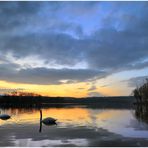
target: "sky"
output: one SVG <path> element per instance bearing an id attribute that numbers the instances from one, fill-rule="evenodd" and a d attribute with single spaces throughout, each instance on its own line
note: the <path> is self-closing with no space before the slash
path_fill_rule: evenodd
<path id="1" fill-rule="evenodd" d="M 132 2 L 128 1 L 124 2 L 98 1 L 74 1 L 76 2 L 68 1 L 63 2 L 61 1 L 55 1 L 21 2 L 1 2 L 0 3 L 0 94 L 16 89 L 48 96 L 65 96 L 78 97 L 101 96 L 122 96 L 131 95 L 133 89 L 142 84 L 148 75 L 148 20 L 148 2 Z"/>

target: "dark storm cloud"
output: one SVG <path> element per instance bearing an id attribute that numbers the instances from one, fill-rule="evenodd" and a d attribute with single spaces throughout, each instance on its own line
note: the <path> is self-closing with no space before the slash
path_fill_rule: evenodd
<path id="1" fill-rule="evenodd" d="M 147 39 L 148 41 L 148 30 L 144 27 L 148 22 L 145 21 L 147 11 L 144 11 L 144 19 L 140 19 L 134 18 L 133 24 L 128 20 L 126 21 L 125 30 L 119 31 L 114 28 L 105 28 L 101 29 L 94 34 L 96 35 L 92 35 L 88 38 L 80 39 L 76 39 L 72 36 L 61 33 L 52 33 L 48 34 L 40 33 L 28 34 L 21 36 L 17 35 L 9 37 L 4 38 L 0 41 L 3 42 L 1 50 L 12 50 L 16 56 L 20 57 L 31 54 L 39 54 L 43 58 L 51 60 L 55 60 L 56 63 L 65 64 L 70 65 L 78 62 L 81 60 L 87 61 L 88 65 L 92 66 L 96 68 L 100 68 L 105 69 L 103 68 L 113 69 L 117 68 L 120 69 L 124 68 L 142 58 L 146 58 L 148 55 L 148 49 L 147 51 L 148 44 Z M 31 12 L 34 11 L 30 9 L 32 3 L 29 3 L 24 9 L 24 11 L 20 11 L 21 16 L 30 10 Z M 11 15 L 15 14 L 18 15 L 18 11 L 22 8 L 17 3 L 15 10 Z M 136 27 L 133 29 L 129 29 L 131 25 L 134 25 L 138 23 L 138 31 Z M 69 28 L 69 26 L 65 24 L 65 28 Z M 141 31 L 146 33 L 143 34 L 139 34 Z M 9 10 L 8 8 L 7 14 L 9 17 Z M 39 10 L 35 6 L 35 10 Z M 7 10 L 6 8 L 2 9 Z M 145 28 L 145 30 L 142 29 Z M 14 23 L 9 23 L 12 24 Z M 140 35 L 140 39 L 139 36 Z"/>
<path id="2" fill-rule="evenodd" d="M 5 76 L 10 73 L 16 73 L 16 70 L 21 67 L 17 64 L 7 62 L 7 63 L 0 64 L 0 75 L 3 76 L 1 75 Z"/>
<path id="3" fill-rule="evenodd" d="M 39 3 L 36 3 L 36 5 L 32 4 L 34 3 L 26 2 L 0 2 L 0 19 L 1 17 L 0 24 L 0 30 L 5 31 L 11 30 L 15 28 L 20 27 L 20 25 L 24 25 L 25 24 L 30 20 L 33 15 L 34 17 L 34 13 L 37 13 L 39 9 L 40 5 Z"/>
<path id="4" fill-rule="evenodd" d="M 141 69 L 148 66 L 148 62 L 143 60 L 148 58 L 148 28 L 147 30 L 148 23 L 147 19 L 148 13 L 148 2 L 107 2 L 111 5 L 108 11 L 108 15 L 105 15 L 100 21 L 101 27 L 96 27 L 94 31 L 87 34 L 85 34 L 84 29 L 87 25 L 87 29 L 91 31 L 90 26 L 94 19 L 97 20 L 98 16 L 97 10 L 99 5 L 102 5 L 102 9 L 100 9 L 100 18 L 101 16 L 101 10 L 104 12 L 103 8 L 106 3 L 94 2 L 78 2 L 74 3 L 70 2 L 0 2 L 0 56 L 10 53 L 16 58 L 20 59 L 32 55 L 36 55 L 43 59 L 48 63 L 53 63 L 64 66 L 73 66 L 81 62 L 85 62 L 88 66 L 86 70 L 79 69 L 75 70 L 62 69 L 60 70 L 43 68 L 31 69 L 20 69 L 18 71 L 10 65 L 5 66 L 7 71 L 1 79 L 18 82 L 35 83 L 43 83 L 58 83 L 63 79 L 68 79 L 69 81 L 85 81 L 97 76 L 100 77 L 100 71 L 105 70 L 106 72 L 101 74 L 102 77 L 119 71 L 134 69 Z M 88 15 L 90 19 L 93 14 L 92 21 L 87 21 Z M 86 20 L 80 21 L 83 16 Z M 9 70 L 9 66 L 12 70 Z M 4 61 L 8 59 L 3 59 Z M 76 19 L 80 17 L 80 19 Z"/>
<path id="5" fill-rule="evenodd" d="M 38 55 L 42 58 L 46 59 L 48 62 L 53 61 L 58 64 L 65 65 L 73 65 L 81 61 L 85 61 L 90 67 L 105 69 L 117 70 L 136 69 L 141 69 L 147 67 L 147 62 L 141 62 L 140 60 L 143 58 L 147 58 L 148 54 L 147 46 L 148 47 L 147 42 L 143 43 L 142 44 L 138 36 L 137 39 L 133 39 L 133 37 L 130 38 L 126 36 L 125 37 L 123 32 L 120 33 L 114 30 L 113 32 L 108 34 L 105 30 L 102 34 L 106 35 L 104 36 L 104 42 L 100 41 L 97 39 L 76 39 L 69 35 L 63 34 L 34 34 L 18 37 L 20 36 L 16 36 L 12 38 L 7 39 L 7 41 L 3 41 L 7 44 L 3 44 L 3 49 L 11 49 L 15 56 L 19 58 L 32 54 L 33 55 Z M 112 37 L 112 41 L 107 41 L 107 38 Z M 133 63 L 139 61 L 139 63 Z M 4 50 L 4 52 L 6 51 L 8 50 Z"/>
<path id="6" fill-rule="evenodd" d="M 124 34 L 127 32 L 123 31 L 118 31 L 114 29 L 106 30 L 107 29 L 103 29 L 98 32 L 97 33 L 95 37 L 96 39 L 100 37 L 100 39 L 98 39 L 98 44 L 93 44 L 94 48 L 88 52 L 88 63 L 91 65 L 89 66 L 105 68 L 117 69 L 121 69 L 121 70 L 127 67 L 128 68 L 129 66 L 129 70 L 131 67 L 136 69 L 140 67 L 140 60 L 148 57 L 148 52 L 147 48 L 148 46 L 148 42 L 141 42 L 143 41 L 141 37 L 140 39 L 139 36 L 131 36 L 132 33 L 129 30 L 128 34 Z M 133 63 L 139 61 L 139 63 L 137 63 L 137 66 L 132 66 Z"/>
<path id="7" fill-rule="evenodd" d="M 72 30 L 78 34 L 83 34 L 83 31 L 80 25 L 70 22 L 64 22 L 61 18 L 60 20 L 56 14 L 57 13 L 61 13 L 59 12 L 63 7 L 64 5 L 68 5 L 67 1 L 66 3 L 62 2 L 61 3 L 55 2 L 0 2 L 0 19 L 1 17 L 0 26 L 0 30 L 6 32 L 11 31 L 11 33 L 18 34 L 19 32 L 26 33 L 26 31 L 33 32 L 40 31 L 47 32 L 54 30 L 55 31 L 61 31 Z"/>
<path id="8" fill-rule="evenodd" d="M 16 36 L 12 38 L 7 38 L 7 40 L 5 40 L 5 38 L 2 40 L 0 42 L 4 42 L 7 43 L 3 45 L 2 49 L 11 49 L 11 52 L 13 52 L 14 56 L 18 58 L 21 58 L 25 56 L 32 55 L 39 55 L 40 57 L 45 59 L 50 62 L 51 61 L 55 61 L 55 63 L 59 64 L 72 65 L 82 60 L 83 56 L 83 52 L 84 51 L 80 50 L 82 44 L 84 44 L 84 43 L 76 39 L 75 39 L 68 35 L 64 34 L 47 34 L 43 33 L 45 34 L 31 34 L 23 36 Z M 4 52 L 8 51 L 6 50 L 2 51 Z"/>
<path id="9" fill-rule="evenodd" d="M 0 75 L 0 79 L 7 81 L 14 82 L 24 83 L 33 84 L 61 84 L 79 82 L 83 82 L 91 79 L 95 77 L 104 77 L 105 74 L 106 73 L 101 71 L 88 69 L 76 69 L 78 70 L 70 69 L 53 69 L 41 68 L 19 69 L 21 70 L 14 69 L 14 66 L 18 67 L 15 65 L 9 64 L 11 65 L 5 64 L 1 64 L 0 67 L 1 71 Z M 62 82 L 62 80 L 69 80 L 66 82 Z"/>

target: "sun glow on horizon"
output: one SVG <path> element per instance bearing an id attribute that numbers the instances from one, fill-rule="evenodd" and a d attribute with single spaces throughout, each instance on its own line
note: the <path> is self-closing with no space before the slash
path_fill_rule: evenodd
<path id="1" fill-rule="evenodd" d="M 87 95 L 87 90 L 89 86 L 88 87 L 85 83 L 69 84 L 53 85 L 41 85 L 31 84 L 15 83 L 8 82 L 2 81 L 0 81 L 0 88 L 4 90 L 5 89 L 23 89 L 24 93 L 25 91 L 30 92 L 31 92 L 39 94 L 43 96 L 51 96 L 58 97 L 56 96 L 67 97 L 86 97 Z M 85 89 L 78 89 L 81 88 L 80 87 Z"/>
<path id="2" fill-rule="evenodd" d="M 29 84 L 17 83 L 2 81 L 0 81 L 0 87 L 1 91 L 0 93 L 2 93 L 2 90 L 20 89 L 24 91 L 22 92 L 30 92 L 38 94 L 43 96 L 60 97 L 88 97 L 89 95 L 89 89 L 91 86 L 91 84 L 89 83 L 83 83 L 85 82 L 77 83 L 68 84 L 52 85 L 45 85 Z M 126 87 L 126 85 L 124 89 L 123 88 L 123 84 L 122 87 L 119 85 L 117 87 L 117 85 L 110 87 L 102 87 L 98 85 L 98 87 L 96 84 L 96 89 L 91 91 L 93 92 L 97 92 L 101 94 L 103 95 L 101 96 L 117 96 L 124 95 L 127 90 Z"/>

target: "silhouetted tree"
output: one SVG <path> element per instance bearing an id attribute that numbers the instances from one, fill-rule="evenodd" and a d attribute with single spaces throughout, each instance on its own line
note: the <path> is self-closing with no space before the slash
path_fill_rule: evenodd
<path id="1" fill-rule="evenodd" d="M 135 89 L 134 88 L 133 94 L 136 99 L 136 103 L 139 103 L 137 104 L 142 103 L 148 103 L 148 79 L 146 79 L 146 81 L 142 86 L 138 87 Z"/>
<path id="2" fill-rule="evenodd" d="M 24 96 L 31 96 L 33 97 L 38 96 L 42 96 L 36 93 L 30 92 L 17 91 L 13 91 L 5 94 L 7 96 L 21 96 L 19 97 Z"/>
<path id="3" fill-rule="evenodd" d="M 146 82 L 141 86 L 136 88 L 133 92 L 135 99 L 136 97 L 135 111 L 135 115 L 138 120 L 141 121 L 148 123 L 148 79 L 146 79 Z"/>

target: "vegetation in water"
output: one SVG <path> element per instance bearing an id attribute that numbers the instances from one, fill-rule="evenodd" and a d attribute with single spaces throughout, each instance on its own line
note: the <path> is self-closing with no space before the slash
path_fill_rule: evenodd
<path id="1" fill-rule="evenodd" d="M 142 86 L 138 87 L 135 89 L 134 88 L 133 94 L 136 100 L 137 105 L 138 104 L 142 103 L 146 103 L 147 105 L 148 101 L 148 79 L 146 79 L 146 81 Z"/>
<path id="2" fill-rule="evenodd" d="M 143 121 L 147 123 L 148 123 L 148 79 L 146 79 L 146 82 L 141 86 L 136 88 L 133 92 L 134 96 L 136 100 L 135 107 L 135 115 L 139 121 Z"/>

